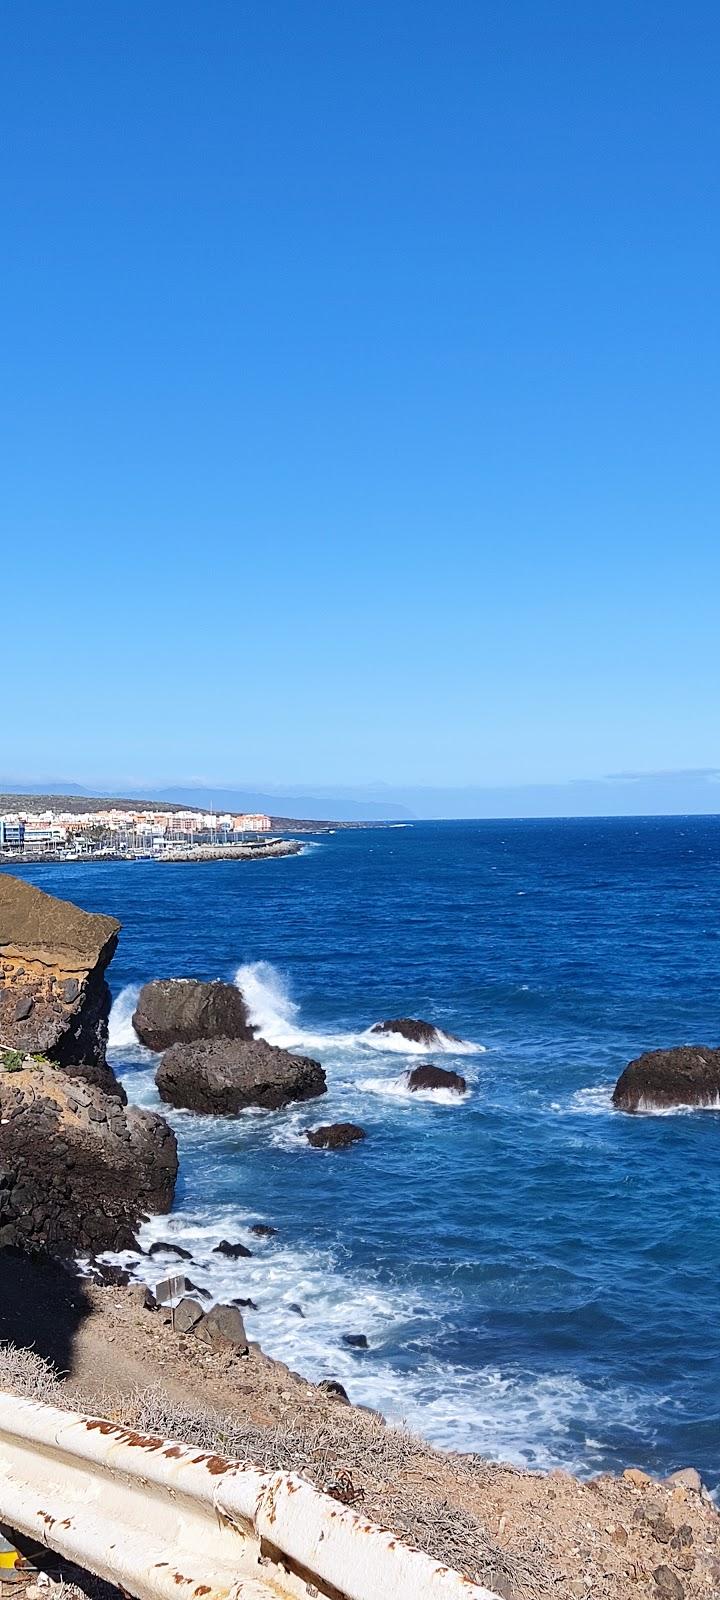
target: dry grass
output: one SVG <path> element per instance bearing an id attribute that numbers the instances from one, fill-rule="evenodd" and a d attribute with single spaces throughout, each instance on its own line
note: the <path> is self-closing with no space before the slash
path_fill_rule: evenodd
<path id="1" fill-rule="evenodd" d="M 47 1404 L 60 1406 L 67 1403 L 63 1396 L 63 1387 L 52 1367 L 32 1351 L 0 1341 L 0 1388 L 22 1397 L 32 1399 Z"/>
<path id="2" fill-rule="evenodd" d="M 350 1407 L 338 1406 L 336 1419 L 317 1426 L 290 1427 L 278 1424 L 261 1428 L 205 1407 L 197 1409 L 172 1400 L 161 1387 L 153 1387 L 132 1396 L 133 1425 L 144 1431 L 177 1438 L 266 1470 L 292 1470 L 345 1503 L 350 1504 L 439 1561 L 492 1588 L 507 1600 L 532 1600 L 546 1593 L 546 1581 L 534 1564 L 510 1560 L 490 1539 L 480 1521 L 440 1495 L 435 1495 L 427 1476 L 427 1444 L 402 1429 L 378 1426 L 376 1420 Z"/>
<path id="3" fill-rule="evenodd" d="M 520 1567 L 492 1544 L 480 1521 L 434 1492 L 422 1467 L 428 1447 L 403 1430 L 378 1426 L 376 1420 L 348 1406 L 337 1405 L 337 1418 L 317 1426 L 257 1426 L 221 1412 L 176 1401 L 158 1384 L 123 1398 L 121 1407 L 116 1396 L 72 1393 L 72 1405 L 147 1432 L 194 1444 L 268 1471 L 281 1470 L 297 1472 L 322 1490 L 358 1508 L 428 1554 L 492 1588 L 508 1600 L 533 1600 L 543 1592 L 538 1571 Z M 50 1366 L 31 1352 L 0 1344 L 0 1388 L 43 1403 L 68 1406 L 68 1394 Z M 53 1593 L 52 1600 L 72 1600 L 69 1596 Z"/>

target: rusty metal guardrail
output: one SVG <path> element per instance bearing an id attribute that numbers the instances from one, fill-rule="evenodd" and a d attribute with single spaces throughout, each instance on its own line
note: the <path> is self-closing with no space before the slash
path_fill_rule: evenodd
<path id="1" fill-rule="evenodd" d="M 0 1390 L 0 1521 L 141 1600 L 300 1600 L 316 1596 L 329 1600 L 500 1600 L 496 1594 L 429 1558 L 291 1473 L 268 1473 L 182 1443 L 141 1435 L 115 1423 L 21 1399 Z"/>

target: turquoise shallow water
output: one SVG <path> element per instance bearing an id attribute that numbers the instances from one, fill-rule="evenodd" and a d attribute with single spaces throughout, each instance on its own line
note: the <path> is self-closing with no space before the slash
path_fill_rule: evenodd
<path id="1" fill-rule="evenodd" d="M 312 1376 L 339 1376 L 353 1397 L 376 1405 L 442 1443 L 542 1466 L 561 1464 L 585 1472 L 635 1463 L 655 1472 L 694 1462 L 711 1483 L 719 1479 L 718 1308 L 720 1112 L 627 1118 L 610 1109 L 611 1086 L 627 1060 L 646 1047 L 686 1041 L 719 1042 L 720 818 L 689 819 L 428 824 L 332 835 L 288 861 L 183 866 L 140 863 L 33 868 L 26 875 L 46 889 L 120 916 L 125 930 L 110 974 L 115 995 L 111 1052 L 132 1097 L 154 1105 L 153 1060 L 134 1044 L 129 1022 L 135 984 L 160 975 L 241 977 L 265 1035 L 320 1057 L 328 1073 L 330 1095 L 317 1105 L 226 1121 L 176 1114 L 183 1170 L 174 1216 L 148 1226 L 147 1237 L 175 1237 L 193 1250 L 192 1276 L 218 1294 L 251 1295 L 250 1336 Z M 408 1058 L 371 1047 L 364 1030 L 381 1016 L 426 1016 L 485 1050 L 437 1059 L 467 1074 L 471 1092 L 465 1101 L 409 1097 L 403 1084 Z M 365 1145 L 334 1157 L 309 1150 L 302 1134 L 308 1124 L 339 1117 L 358 1119 L 369 1132 Z M 222 1236 L 246 1239 L 253 1259 L 220 1265 L 211 1248 Z M 254 1219 L 277 1225 L 278 1237 L 260 1243 L 246 1231 Z M 367 1353 L 343 1345 L 345 1332 L 367 1333 Z"/>

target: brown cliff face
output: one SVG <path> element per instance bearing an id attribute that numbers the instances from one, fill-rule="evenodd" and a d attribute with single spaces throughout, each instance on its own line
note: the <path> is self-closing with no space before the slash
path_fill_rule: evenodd
<path id="1" fill-rule="evenodd" d="M 124 1095 L 105 1059 L 110 996 L 104 973 L 116 947 L 120 924 L 114 917 L 87 913 L 67 902 L 48 895 L 22 880 L 0 871 L 0 1046 L 27 1054 L 40 1053 L 64 1067 L 71 1076 L 83 1078 L 123 1100 Z"/>

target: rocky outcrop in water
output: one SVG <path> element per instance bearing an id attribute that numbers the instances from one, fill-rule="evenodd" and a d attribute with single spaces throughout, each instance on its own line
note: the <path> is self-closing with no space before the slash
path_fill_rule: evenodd
<path id="1" fill-rule="evenodd" d="M 365 1130 L 361 1127 L 348 1122 L 321 1126 L 313 1130 L 306 1130 L 306 1136 L 309 1144 L 315 1148 L 333 1150 L 346 1148 L 356 1142 L 364 1140 L 366 1136 Z"/>
<path id="2" fill-rule="evenodd" d="M 703 1046 L 681 1046 L 647 1052 L 630 1062 L 618 1080 L 613 1095 L 613 1103 L 618 1109 L 628 1112 L 684 1106 L 720 1106 L 720 1049 Z"/>
<path id="3" fill-rule="evenodd" d="M 141 989 L 132 1021 L 135 1031 L 142 1043 L 154 1051 L 164 1051 L 176 1044 L 216 1038 L 248 1040 L 254 1038 L 246 1006 L 240 990 L 233 985 L 222 982 L 202 982 L 186 979 L 152 981 Z"/>
<path id="4" fill-rule="evenodd" d="M 324 1094 L 327 1088 L 325 1073 L 317 1061 L 276 1048 L 260 1040 L 246 1041 L 221 1038 L 173 1046 L 163 1056 L 156 1074 L 156 1082 L 161 1098 L 172 1105 L 204 1113 L 235 1114 L 249 1106 L 277 1109 L 295 1101 L 303 1101 Z"/>
<path id="5" fill-rule="evenodd" d="M 60 1064 L 71 1076 L 82 1078 L 123 1099 L 125 1097 L 105 1059 L 110 998 L 104 972 L 115 951 L 120 925 L 112 916 L 90 914 L 5 873 L 0 873 L 0 1046 L 26 1054 L 39 1053 Z"/>
<path id="6" fill-rule="evenodd" d="M 456 1072 L 431 1065 L 420 1065 L 413 1069 L 407 1076 L 408 1087 L 412 1091 L 444 1089 L 461 1095 L 466 1092 L 467 1086 L 465 1078 Z"/>
<path id="7" fill-rule="evenodd" d="M 385 1035 L 399 1035 L 409 1042 L 431 1048 L 437 1047 L 439 1041 L 449 1041 L 459 1044 L 463 1043 L 458 1037 L 445 1031 L 426 1021 L 408 1018 L 397 1018 L 376 1023 L 370 1030 L 372 1034 Z"/>
<path id="8" fill-rule="evenodd" d="M 162 1116 L 125 1105 L 94 1085 L 71 1078 L 61 1069 L 27 1059 L 19 1069 L 10 1071 L 0 1063 L 0 1244 L 61 1254 L 133 1247 L 134 1231 L 145 1211 L 168 1212 L 172 1203 L 178 1162 L 175 1137 Z"/>

